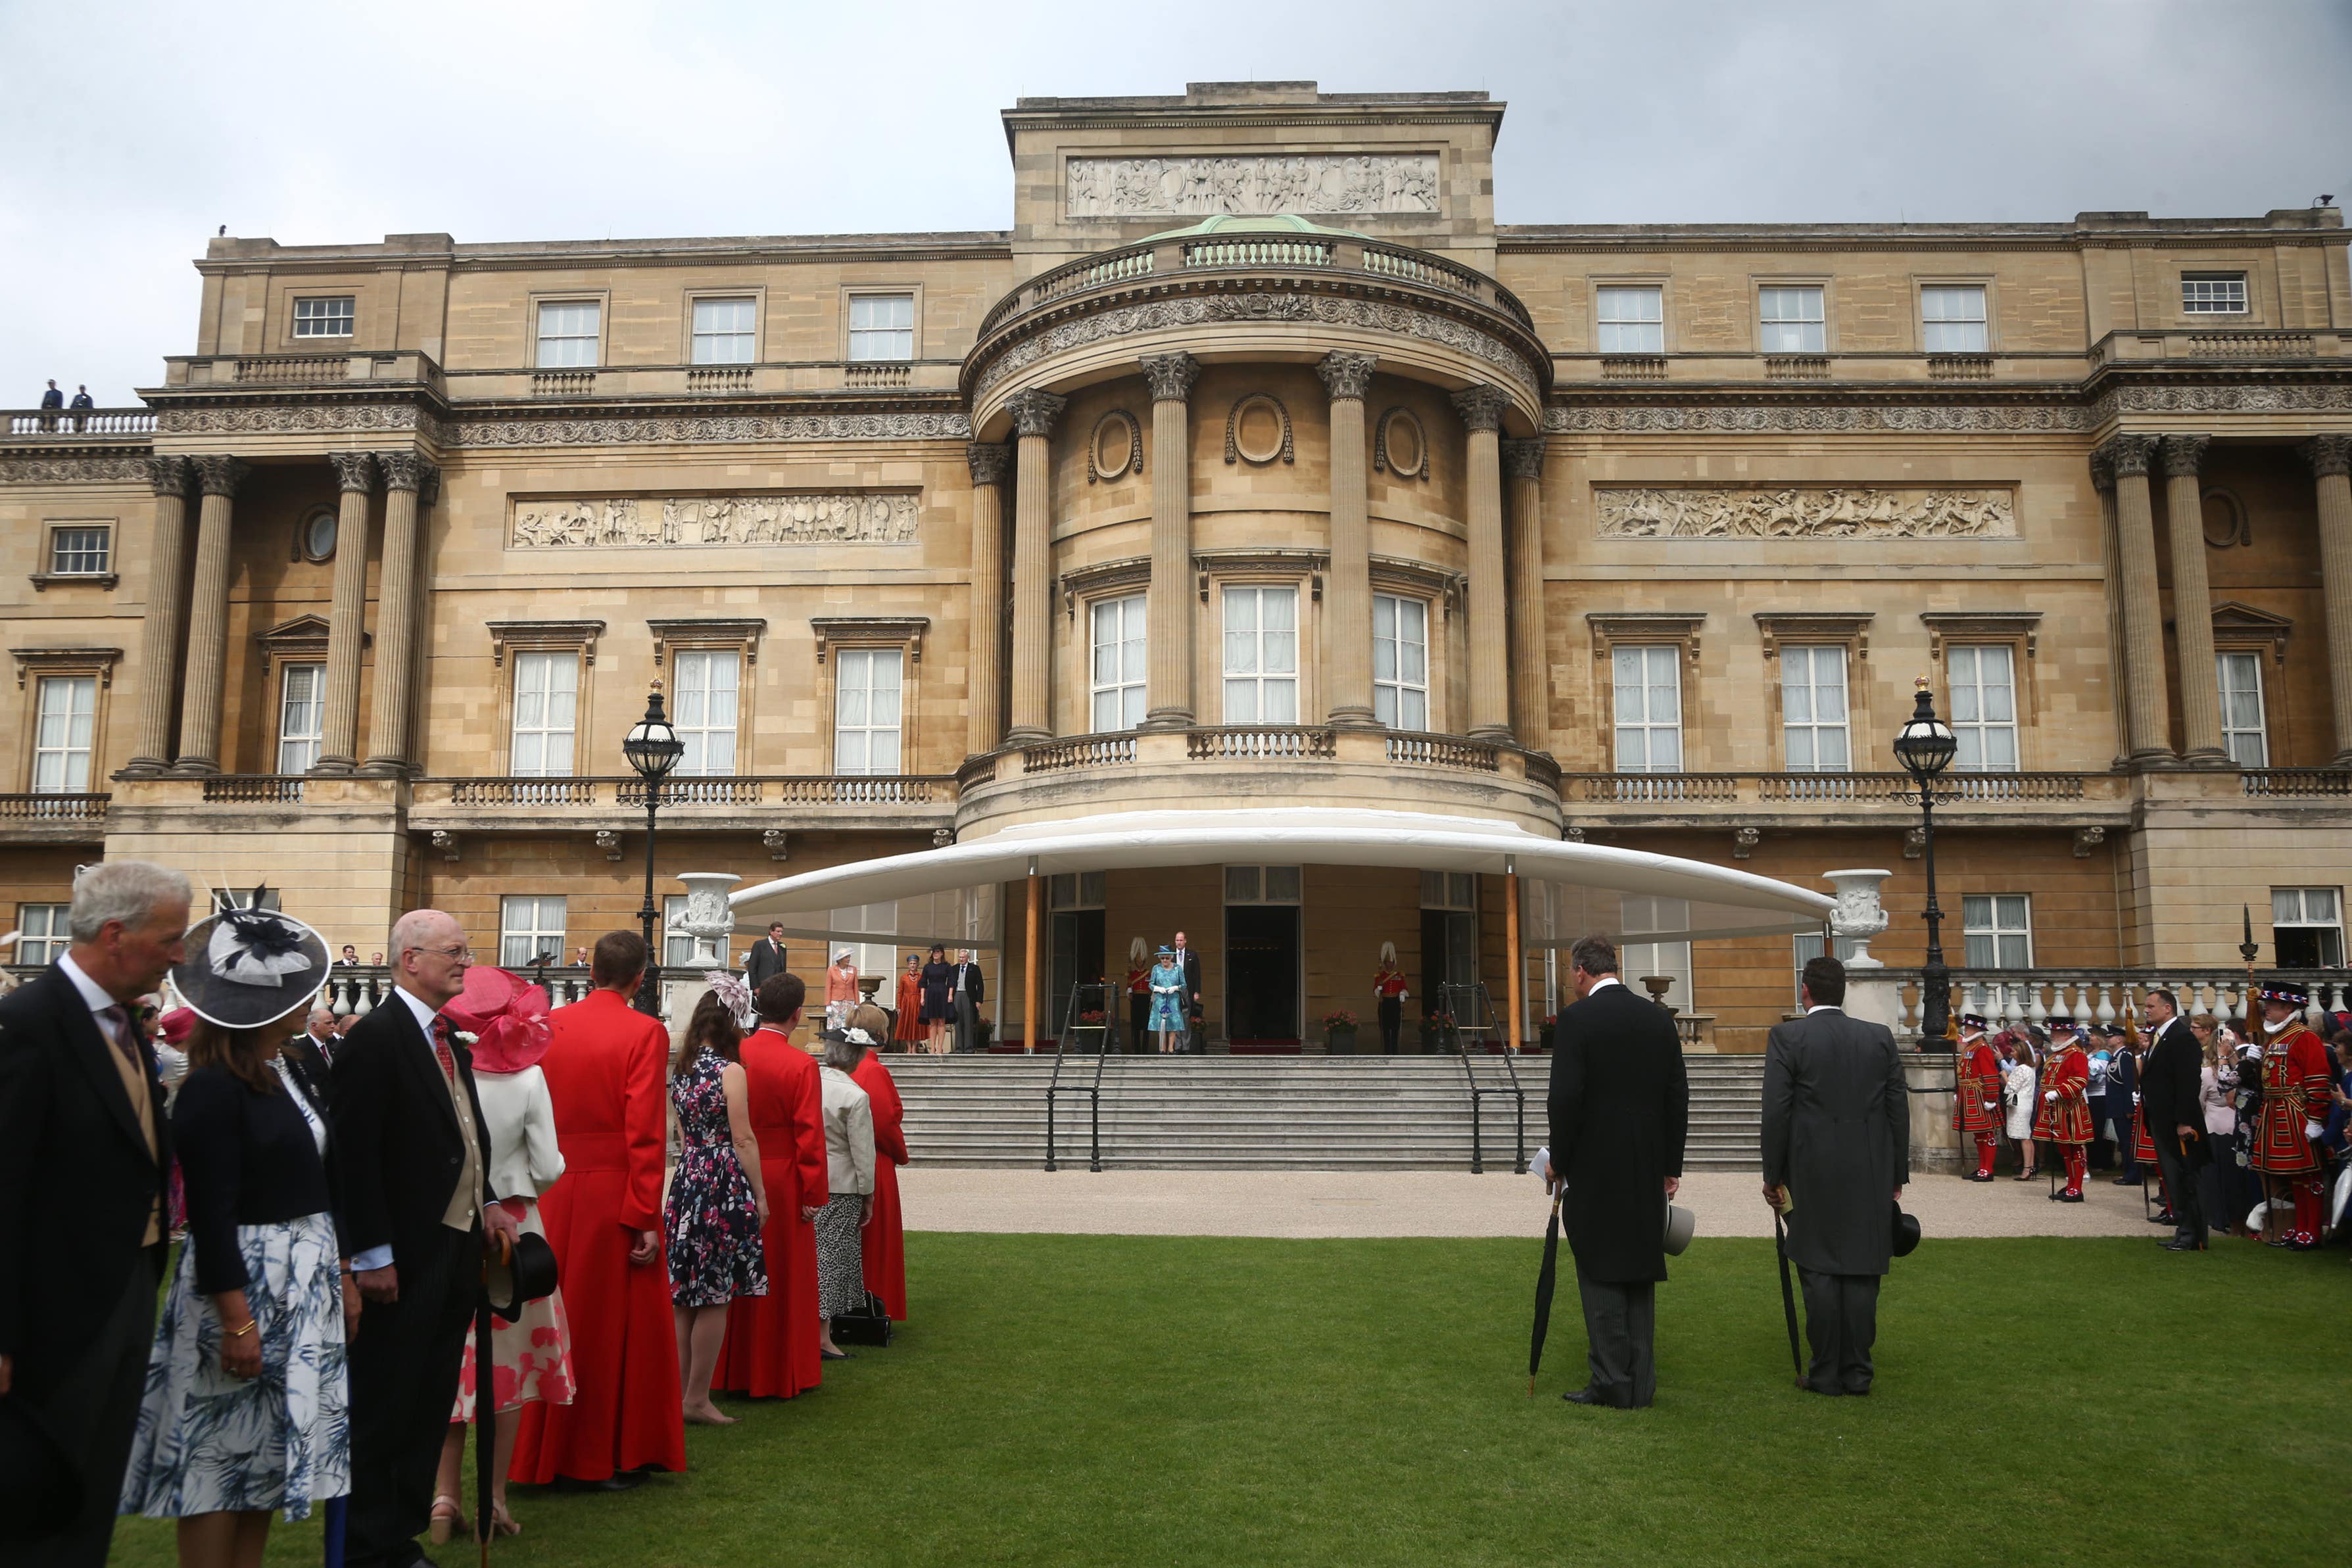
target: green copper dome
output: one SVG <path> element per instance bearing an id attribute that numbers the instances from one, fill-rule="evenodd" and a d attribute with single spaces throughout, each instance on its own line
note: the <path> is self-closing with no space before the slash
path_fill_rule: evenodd
<path id="1" fill-rule="evenodd" d="M 1139 243 L 1215 235 L 1237 235 L 1253 233 L 1287 233 L 1364 240 L 1370 237 L 1360 233 L 1318 225 L 1295 214 L 1219 214 L 1209 216 L 1194 225 L 1154 234 Z"/>

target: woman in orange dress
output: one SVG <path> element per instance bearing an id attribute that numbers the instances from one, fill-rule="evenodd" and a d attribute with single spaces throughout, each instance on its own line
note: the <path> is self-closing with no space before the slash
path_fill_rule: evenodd
<path id="1" fill-rule="evenodd" d="M 919 971 L 921 960 L 919 955 L 908 954 L 904 969 L 898 977 L 896 995 L 896 1019 L 889 1038 L 909 1051 L 925 1038 L 925 1029 L 919 1020 L 920 1006 Z"/>

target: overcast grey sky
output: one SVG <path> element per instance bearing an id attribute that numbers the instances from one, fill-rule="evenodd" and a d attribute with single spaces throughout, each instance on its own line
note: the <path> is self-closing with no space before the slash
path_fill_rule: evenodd
<path id="1" fill-rule="evenodd" d="M 0 1 L 0 406 L 28 406 L 50 375 L 115 407 L 160 381 L 162 355 L 192 350 L 199 286 L 189 263 L 216 229 L 290 243 L 370 242 L 389 232 L 448 232 L 460 240 L 999 228 L 1010 222 L 1011 171 L 996 112 L 1021 95 L 1175 93 L 1192 79 L 1315 78 L 1328 91 L 1482 89 L 1510 104 L 1496 157 L 1497 215 L 1503 223 L 2066 219 L 2084 209 L 2146 209 L 2158 215 L 2245 215 L 2352 188 L 2352 0 L 1944 0 L 1943 4 L 1624 0 L 1613 5 L 1179 0 L 1171 4 L 742 4 L 399 0 L 395 5 Z"/>

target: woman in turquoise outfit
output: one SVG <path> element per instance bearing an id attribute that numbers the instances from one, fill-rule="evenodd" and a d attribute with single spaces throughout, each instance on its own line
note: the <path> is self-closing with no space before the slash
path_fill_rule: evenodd
<path id="1" fill-rule="evenodd" d="M 1172 948 L 1164 946 L 1158 949 L 1157 961 L 1149 977 L 1152 1001 L 1148 1027 L 1159 1036 L 1159 1052 L 1171 1054 L 1181 1049 L 1188 1032 L 1182 1002 L 1183 971 L 1175 960 Z"/>

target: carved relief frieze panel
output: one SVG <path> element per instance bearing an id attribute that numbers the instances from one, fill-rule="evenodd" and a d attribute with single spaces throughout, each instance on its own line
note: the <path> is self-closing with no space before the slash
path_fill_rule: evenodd
<path id="1" fill-rule="evenodd" d="M 967 415 L 960 411 L 889 413 L 641 418 L 569 418 L 459 421 L 446 426 L 442 443 L 454 447 L 556 446 L 652 444 L 719 444 L 862 440 L 969 440 L 972 434 Z"/>
<path id="2" fill-rule="evenodd" d="M 919 540 L 919 497 L 912 492 L 859 492 L 722 496 L 519 498 L 512 502 L 511 548 L 541 549 L 909 544 Z"/>
<path id="3" fill-rule="evenodd" d="M 1601 538 L 2005 538 L 2018 537 L 2013 493 L 2004 487 L 1956 489 L 1887 488 L 1851 486 L 1595 487 L 1593 494 Z"/>
<path id="4" fill-rule="evenodd" d="M 1069 158 L 1066 165 L 1066 212 L 1068 218 L 1119 218 L 1183 215 L 1297 214 L 1436 214 L 1441 210 L 1439 158 L 1435 153 Z"/>

